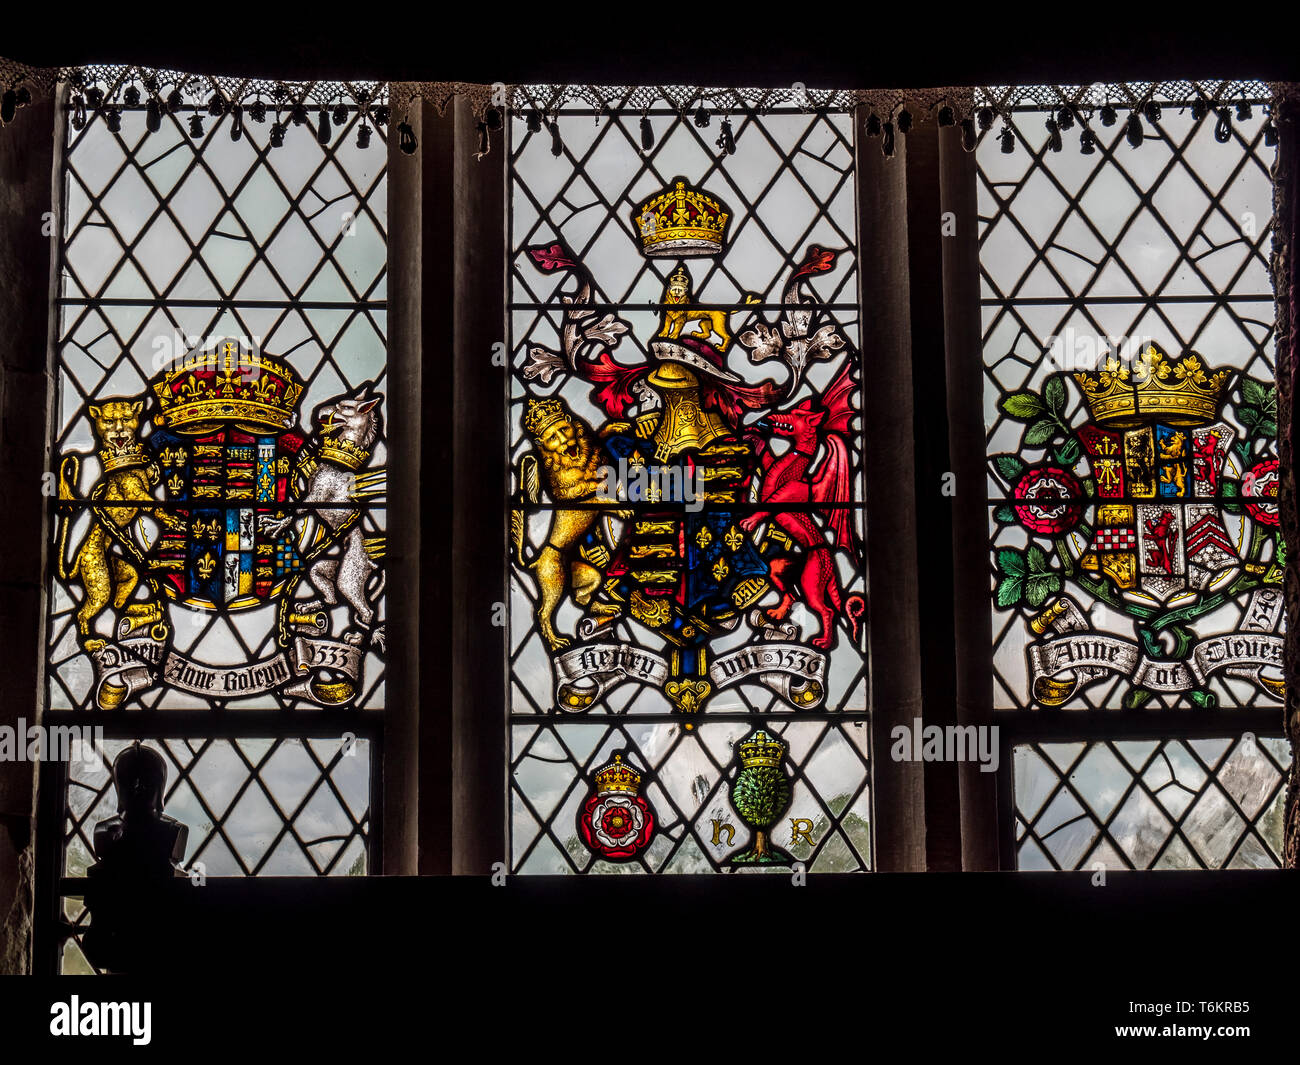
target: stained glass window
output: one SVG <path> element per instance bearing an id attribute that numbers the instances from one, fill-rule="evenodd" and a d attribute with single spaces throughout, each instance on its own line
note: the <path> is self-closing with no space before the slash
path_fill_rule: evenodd
<path id="1" fill-rule="evenodd" d="M 385 363 L 385 152 L 355 146 L 356 107 L 323 147 L 308 123 L 290 126 L 280 149 L 270 145 L 281 115 L 260 123 L 225 113 L 198 135 L 173 113 L 151 134 L 144 104 L 119 114 L 115 132 L 99 111 L 80 129 L 68 128 L 59 298 L 57 453 L 61 505 L 50 614 L 49 706 L 54 709 L 382 706 L 383 398 Z"/>
<path id="2" fill-rule="evenodd" d="M 1286 554 L 1279 527 L 1273 296 L 1268 269 L 1274 149 L 1267 143 L 1268 112 L 1248 90 L 1232 108 L 1207 109 L 1199 86 L 1125 86 L 1132 109 L 1104 105 L 1096 90 L 1066 90 L 1081 106 L 1045 108 L 1029 91 L 994 91 L 1008 121 L 984 134 L 978 149 L 993 628 L 993 703 L 1013 740 L 1014 860 L 1023 869 L 1267 868 L 1279 864 L 1285 743 L 1242 731 L 1273 721 L 1282 700 L 1282 577 Z M 1056 711 L 1104 712 L 1081 740 Z M 1160 712 L 1159 725 L 1133 715 Z"/>
<path id="3" fill-rule="evenodd" d="M 386 198 L 384 133 L 355 101 L 366 87 L 303 86 L 300 98 L 269 90 L 238 109 L 224 102 L 217 84 L 194 79 L 136 94 L 137 103 L 70 113 L 63 162 L 54 439 L 57 499 L 49 577 L 48 721 L 110 726 L 97 763 L 69 762 L 61 770 L 66 816 L 61 867 L 68 878 L 85 875 L 94 823 L 116 811 L 106 766 L 130 737 L 163 751 L 169 772 L 167 813 L 190 827 L 187 867 L 211 876 L 365 874 L 369 864 L 371 758 L 384 707 L 385 551 Z M 330 713 L 343 715 L 333 736 L 306 739 L 294 720 Z M 246 726 L 205 734 L 201 716 L 245 714 Z M 65 946 L 64 965 L 85 967 L 74 934 Z M 85 913 L 68 897 L 65 916 L 81 929 Z M 166 103 L 172 86 L 182 89 L 179 108 Z"/>
<path id="4" fill-rule="evenodd" d="M 509 169 L 512 532 L 514 560 L 510 581 L 511 870 L 522 872 L 672 872 L 780 868 L 802 860 L 811 870 L 850 871 L 870 867 L 861 428 L 853 120 L 842 107 L 737 112 L 692 89 L 641 90 L 555 106 L 545 87 L 532 87 L 515 101 L 531 118 L 512 122 Z"/>
<path id="5" fill-rule="evenodd" d="M 990 506 L 994 573 L 995 707 L 1272 706 L 1281 697 L 1282 570 L 1286 552 L 1278 528 L 1272 293 L 1267 264 L 1274 150 L 1265 145 L 1263 107 L 1197 115 L 1188 98 L 1105 122 L 1100 108 L 1069 123 L 1092 137 L 1064 140 L 1057 113 L 1029 105 L 1013 115 L 1009 154 L 997 129 L 983 137 L 978 154 Z"/>

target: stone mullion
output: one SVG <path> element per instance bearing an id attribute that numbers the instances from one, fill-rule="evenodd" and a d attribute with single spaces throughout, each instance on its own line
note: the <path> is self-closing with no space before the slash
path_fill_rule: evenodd
<path id="1" fill-rule="evenodd" d="M 1286 687 L 1283 721 L 1292 751 L 1285 804 L 1283 866 L 1300 868 L 1300 681 L 1300 565 L 1300 512 L 1297 505 L 1295 471 L 1295 426 L 1299 420 L 1295 375 L 1297 354 L 1294 341 L 1296 306 L 1294 257 L 1297 239 L 1297 215 L 1295 201 L 1300 180 L 1296 165 L 1300 162 L 1300 129 L 1296 120 L 1300 102 L 1283 98 L 1275 108 L 1280 140 L 1274 172 L 1274 203 L 1272 268 L 1276 305 L 1276 357 L 1280 494 L 1279 507 L 1282 538 L 1289 547 L 1284 580 L 1286 631 L 1284 638 L 1284 672 Z"/>
<path id="2" fill-rule="evenodd" d="M 0 688 L 0 726 L 16 727 L 20 717 L 29 725 L 38 723 L 43 709 L 46 617 L 45 574 L 50 460 L 50 430 L 54 405 L 53 342 L 56 332 L 57 250 L 61 220 L 60 184 L 63 120 L 57 98 L 42 97 L 22 110 L 0 137 L 0 317 L 4 324 L 0 350 L 0 497 L 5 501 L 0 556 L 0 641 L 5 663 L 5 682 Z M 0 761 L 0 974 L 31 970 L 34 905 L 36 771 L 29 761 Z"/>

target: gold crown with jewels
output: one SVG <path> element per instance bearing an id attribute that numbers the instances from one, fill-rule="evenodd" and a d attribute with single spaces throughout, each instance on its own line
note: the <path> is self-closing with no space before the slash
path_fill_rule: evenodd
<path id="1" fill-rule="evenodd" d="M 1152 342 L 1142 352 L 1131 368 L 1119 360 L 1108 358 L 1103 369 L 1073 374 L 1082 391 L 1094 422 L 1123 428 L 1136 426 L 1147 420 L 1157 420 L 1174 426 L 1203 424 L 1215 419 L 1231 370 L 1212 371 L 1202 356 L 1189 352 L 1174 360 Z"/>
<path id="2" fill-rule="evenodd" d="M 746 767 L 759 766 L 779 766 L 783 759 L 787 746 L 775 737 L 762 730 L 758 730 L 740 743 L 739 748 L 742 766 Z"/>
<path id="3" fill-rule="evenodd" d="M 107 447 L 99 450 L 98 455 L 103 472 L 148 464 L 149 459 L 142 443 L 136 442 L 125 448 L 115 448 Z"/>
<path id="4" fill-rule="evenodd" d="M 319 451 L 319 458 L 337 464 L 355 472 L 361 469 L 371 457 L 371 450 L 361 447 L 351 440 L 345 439 L 335 439 L 329 436 L 324 436 Z"/>
<path id="5" fill-rule="evenodd" d="M 558 399 L 549 399 L 541 400 L 529 399 L 524 419 L 524 427 L 532 436 L 541 436 L 554 422 L 570 420 L 568 413 L 562 401 Z"/>
<path id="6" fill-rule="evenodd" d="M 623 762 L 620 754 L 616 754 L 613 761 L 598 771 L 594 777 L 597 794 L 615 793 L 633 795 L 638 793 L 642 775 L 629 765 Z"/>
<path id="7" fill-rule="evenodd" d="M 632 217 L 633 230 L 641 241 L 644 254 L 649 257 L 671 257 L 676 258 L 717 255 L 722 251 L 730 212 L 721 201 L 689 186 L 684 178 L 677 177 L 671 187 L 653 197 L 634 210 Z"/>
<path id="8" fill-rule="evenodd" d="M 303 387 L 289 366 L 243 347 L 236 341 L 224 340 L 211 351 L 194 353 L 176 367 L 161 374 L 152 384 L 161 409 L 154 419 L 156 425 L 187 433 L 208 432 L 227 423 L 235 423 L 254 432 L 282 432 L 294 424 L 297 406 Z"/>

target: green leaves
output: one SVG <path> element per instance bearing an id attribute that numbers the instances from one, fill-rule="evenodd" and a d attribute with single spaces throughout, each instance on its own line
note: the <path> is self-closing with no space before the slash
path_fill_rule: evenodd
<path id="1" fill-rule="evenodd" d="M 1038 609 L 1051 597 L 1060 593 L 1063 587 L 1062 576 L 1050 570 L 1049 559 L 1044 549 L 1032 543 L 1024 552 L 1011 548 L 998 549 L 995 556 L 998 573 L 1002 575 L 995 592 L 997 606 L 1005 608 L 1012 607 L 1022 602 L 1031 608 Z"/>
<path id="2" fill-rule="evenodd" d="M 1020 421 L 1031 421 L 1044 412 L 1045 408 L 1043 400 L 1038 394 L 1028 391 L 1019 391 L 1008 395 L 1002 400 L 1000 407 L 1008 416 Z"/>
<path id="3" fill-rule="evenodd" d="M 1025 601 L 1030 607 L 1037 609 L 1045 603 L 1049 597 L 1058 593 L 1062 590 L 1062 582 L 1059 576 L 1052 574 L 1029 577 L 1025 583 Z"/>
<path id="4" fill-rule="evenodd" d="M 1021 600 L 1023 593 L 1023 581 L 1017 578 L 1005 577 L 997 586 L 995 596 L 996 605 L 1001 608 L 1008 608 L 1013 607 Z"/>
<path id="5" fill-rule="evenodd" d="M 1051 412 L 1059 417 L 1063 414 L 1066 402 L 1066 391 L 1062 374 L 1058 373 L 1048 378 L 1044 387 L 1043 398 L 1047 407 Z"/>
<path id="6" fill-rule="evenodd" d="M 1019 456 L 1012 454 L 998 454 L 990 458 L 998 472 L 1007 483 L 1014 485 L 1023 476 L 1027 469 L 1027 465 Z"/>
<path id="7" fill-rule="evenodd" d="M 1000 409 L 1010 418 L 1028 424 L 1021 442 L 1025 448 L 1046 448 L 1058 441 L 1050 450 L 1055 461 L 1068 469 L 1079 460 L 1082 450 L 1072 429 L 1064 420 L 1068 394 L 1063 373 L 1058 373 L 1046 378 L 1040 393 L 1022 389 L 1005 395 L 999 403 Z M 1003 609 L 1023 604 L 1035 611 L 1063 589 L 1063 579 L 1061 573 L 1052 571 L 1047 553 L 1038 544 L 1030 544 L 1024 551 L 1004 546 L 995 552 L 996 571 L 999 577 L 995 592 L 996 604 Z M 1016 486 L 1030 468 L 1018 454 L 1005 453 L 990 456 L 990 461 L 1000 477 L 1010 486 Z M 1011 524 L 1019 519 L 1013 506 L 1001 505 L 994 510 L 994 519 L 1001 524 Z"/>
<path id="8" fill-rule="evenodd" d="M 1277 401 L 1276 384 L 1271 384 L 1247 377 L 1242 377 L 1240 385 L 1241 403 L 1237 405 L 1236 412 L 1239 419 L 1250 431 L 1252 436 L 1270 441 L 1277 437 Z"/>
<path id="9" fill-rule="evenodd" d="M 1008 394 L 1000 403 L 1000 407 L 1008 416 L 1019 421 L 1031 422 L 1043 415 L 1060 417 L 1064 413 L 1067 397 L 1063 374 L 1053 374 L 1046 381 L 1041 395 L 1027 389 Z"/>
<path id="10" fill-rule="evenodd" d="M 1026 390 L 1010 393 L 1003 398 L 999 406 L 1008 416 L 1018 421 L 1029 423 L 1023 438 L 1023 445 L 1028 448 L 1044 448 L 1054 440 L 1064 439 L 1053 451 L 1054 460 L 1068 467 L 1073 466 L 1082 453 L 1070 427 L 1064 419 L 1068 396 L 1063 374 L 1057 373 L 1046 379 L 1041 394 Z"/>
<path id="11" fill-rule="evenodd" d="M 1040 447 L 1049 442 L 1058 435 L 1059 429 L 1056 421 L 1050 418 L 1044 418 L 1031 424 L 1023 437 L 1023 444 L 1030 447 Z"/>
<path id="12" fill-rule="evenodd" d="M 996 553 L 997 567 L 999 572 L 1012 576 L 1023 576 L 1027 570 L 1027 562 L 1024 554 L 1015 548 L 1001 548 Z"/>
<path id="13" fill-rule="evenodd" d="M 1276 409 L 1275 386 L 1271 387 L 1265 383 L 1252 378 L 1246 377 L 1241 380 L 1241 391 L 1244 403 L 1262 409 L 1271 399 L 1274 413 Z"/>

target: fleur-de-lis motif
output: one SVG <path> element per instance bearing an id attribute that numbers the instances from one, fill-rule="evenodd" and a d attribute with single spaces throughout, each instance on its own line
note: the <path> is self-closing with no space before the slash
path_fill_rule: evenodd
<path id="1" fill-rule="evenodd" d="M 744 541 L 744 537 L 733 524 L 724 536 L 723 541 L 729 550 L 734 553 Z"/>
<path id="2" fill-rule="evenodd" d="M 1183 380 L 1189 379 L 1197 384 L 1204 384 L 1207 379 L 1200 362 L 1196 357 L 1190 355 L 1183 358 L 1179 363 L 1174 366 L 1175 376 Z"/>
<path id="3" fill-rule="evenodd" d="M 217 564 L 215 559 L 210 552 L 206 552 L 198 561 L 198 569 L 201 579 L 206 580 L 210 578 Z"/>
<path id="4" fill-rule="evenodd" d="M 1103 369 L 1098 377 L 1101 387 L 1108 388 L 1117 383 L 1122 383 L 1128 379 L 1129 371 L 1122 362 L 1113 358 L 1108 358 Z M 1091 381 L 1085 381 L 1085 387 L 1091 386 L 1093 391 L 1097 390 Z"/>
<path id="5" fill-rule="evenodd" d="M 712 541 L 712 535 L 707 526 L 702 526 L 696 536 L 696 543 L 702 549 L 706 548 L 708 544 Z"/>
<path id="6" fill-rule="evenodd" d="M 1133 369 L 1134 378 L 1143 383 L 1152 376 L 1160 380 L 1164 380 L 1169 377 L 1170 368 L 1162 354 L 1153 347 L 1144 352 Z"/>
<path id="7" fill-rule="evenodd" d="M 720 581 L 724 579 L 729 572 L 729 568 L 724 558 L 719 558 L 713 567 L 712 572 L 715 578 Z"/>

